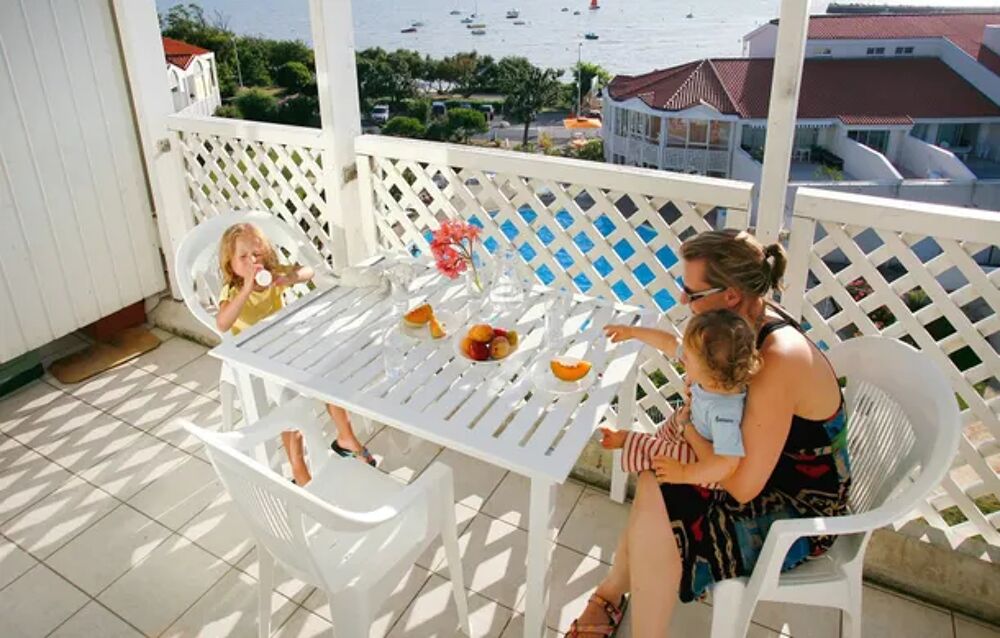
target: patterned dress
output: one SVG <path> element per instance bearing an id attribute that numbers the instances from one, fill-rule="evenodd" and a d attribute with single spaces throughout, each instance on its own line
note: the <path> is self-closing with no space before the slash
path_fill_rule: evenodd
<path id="1" fill-rule="evenodd" d="M 692 485 L 660 484 L 681 555 L 682 569 L 679 597 L 684 603 L 702 597 L 711 585 L 722 580 L 751 574 L 771 524 L 779 519 L 842 515 L 847 512 L 847 496 L 850 483 L 850 464 L 846 445 L 847 418 L 842 400 L 837 412 L 826 420 L 818 421 L 795 416 L 778 462 L 770 478 L 758 496 L 746 504 L 741 504 L 723 490 L 711 490 Z M 799 538 L 789 550 L 782 567 L 784 571 L 827 551 L 834 540 L 833 536 Z M 796 324 L 784 319 L 764 326 L 758 336 L 758 348 L 772 331 Z"/>

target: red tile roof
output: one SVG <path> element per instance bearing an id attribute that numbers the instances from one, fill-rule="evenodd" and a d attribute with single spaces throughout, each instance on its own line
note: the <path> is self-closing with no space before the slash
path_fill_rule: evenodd
<path id="1" fill-rule="evenodd" d="M 984 29 L 987 25 L 1000 24 L 1000 13 L 942 13 L 938 14 L 891 14 L 815 15 L 810 18 L 809 39 L 888 39 L 944 37 L 978 60 L 982 52 L 993 53 L 982 45 Z"/>
<path id="2" fill-rule="evenodd" d="M 167 62 L 183 69 L 187 69 L 194 57 L 202 54 L 211 53 L 209 50 L 181 41 L 166 37 L 162 37 L 163 46 Z"/>
<path id="3" fill-rule="evenodd" d="M 937 58 L 895 58 L 813 59 L 805 60 L 798 112 L 799 119 L 825 119 L 838 118 L 848 124 L 903 124 L 917 118 L 1000 117 L 1000 108 Z M 609 95 L 617 101 L 637 97 L 652 108 L 668 111 L 680 111 L 704 103 L 725 114 L 737 115 L 745 119 L 767 118 L 774 59 L 737 58 L 703 60 L 638 76 L 617 76 L 609 86 Z"/>

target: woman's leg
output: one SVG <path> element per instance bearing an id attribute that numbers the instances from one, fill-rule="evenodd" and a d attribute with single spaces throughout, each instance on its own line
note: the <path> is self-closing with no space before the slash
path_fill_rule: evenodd
<path id="1" fill-rule="evenodd" d="M 665 504 L 653 472 L 643 472 L 639 474 L 636 495 L 633 505 L 634 516 L 628 528 L 628 542 L 631 547 L 643 550 L 630 552 L 629 566 L 633 631 L 635 638 L 662 638 L 667 636 L 674 606 L 677 600 L 681 574 L 681 560 Z"/>
<path id="2" fill-rule="evenodd" d="M 303 437 L 300 431 L 296 430 L 291 430 L 282 432 L 282 442 L 291 466 L 293 477 L 297 485 L 304 486 L 311 480 L 311 475 L 305 462 L 304 455 Z"/>

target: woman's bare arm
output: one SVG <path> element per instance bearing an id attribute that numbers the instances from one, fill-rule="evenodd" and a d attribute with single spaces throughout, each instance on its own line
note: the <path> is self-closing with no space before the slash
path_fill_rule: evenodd
<path id="1" fill-rule="evenodd" d="M 605 326 L 605 332 L 614 343 L 630 339 L 636 339 L 665 353 L 671 357 L 675 357 L 679 340 L 675 335 L 659 329 L 634 326 L 612 325 Z"/>

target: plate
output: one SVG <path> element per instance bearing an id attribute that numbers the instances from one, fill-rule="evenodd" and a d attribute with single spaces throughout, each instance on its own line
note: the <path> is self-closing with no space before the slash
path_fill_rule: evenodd
<path id="1" fill-rule="evenodd" d="M 400 333 L 415 340 L 426 341 L 437 341 L 432 338 L 430 334 L 429 322 L 419 327 L 413 327 L 409 325 L 401 318 L 398 323 Z M 447 311 L 435 311 L 434 315 L 444 330 L 446 335 L 442 339 L 447 339 L 453 331 L 457 330 L 461 327 L 461 323 L 458 318 L 454 313 Z"/>
<path id="2" fill-rule="evenodd" d="M 550 365 L 553 355 L 544 355 L 534 365 L 530 373 L 530 378 L 537 388 L 553 394 L 571 394 L 583 392 L 591 387 L 599 375 L 593 368 L 584 378 L 571 382 L 560 380 L 551 373 Z"/>
<path id="3" fill-rule="evenodd" d="M 461 344 L 468 331 L 463 331 L 453 337 L 454 348 L 457 355 L 462 359 L 470 363 L 477 364 L 482 364 L 493 365 L 502 363 L 508 361 L 519 352 L 519 347 L 515 347 L 505 358 L 496 360 L 492 359 L 481 361 L 473 359 L 466 354 L 461 348 Z"/>

